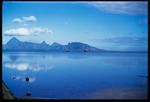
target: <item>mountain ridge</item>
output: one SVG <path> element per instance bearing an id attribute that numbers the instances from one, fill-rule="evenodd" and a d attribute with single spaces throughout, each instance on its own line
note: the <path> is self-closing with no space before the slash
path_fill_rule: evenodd
<path id="1" fill-rule="evenodd" d="M 90 52 L 101 51 L 105 51 L 105 50 L 97 48 L 87 44 L 79 42 L 73 42 L 66 44 L 68 45 L 63 45 L 56 42 L 52 43 L 51 45 L 46 43 L 45 41 L 44 41 L 40 43 L 25 42 L 21 41 L 14 37 L 13 38 L 9 40 L 6 44 L 3 45 L 3 50 L 6 51 L 58 51 L 71 52 L 69 51 L 74 52 L 72 51 L 79 52 Z"/>
<path id="2" fill-rule="evenodd" d="M 41 43 L 25 42 L 19 40 L 15 37 L 14 37 L 7 42 L 7 43 L 2 45 L 2 50 L 5 51 L 25 51 L 29 52 L 32 51 L 36 52 L 41 51 L 45 51 L 49 52 L 54 51 L 69 52 L 105 52 L 120 53 L 146 53 L 149 51 L 116 51 L 108 50 L 100 49 L 84 43 L 78 42 L 71 42 L 70 44 L 70 41 L 67 45 L 63 45 L 59 43 L 55 42 L 54 41 L 51 45 L 46 43 L 47 42 L 43 41 Z"/>

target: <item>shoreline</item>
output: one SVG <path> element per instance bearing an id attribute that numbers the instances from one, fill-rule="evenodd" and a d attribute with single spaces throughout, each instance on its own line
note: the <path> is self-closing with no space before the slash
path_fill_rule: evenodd
<path id="1" fill-rule="evenodd" d="M 3 81 L 2 83 L 2 98 L 5 99 L 9 100 L 12 99 L 16 99 L 16 97 L 11 93 L 9 89 Z"/>

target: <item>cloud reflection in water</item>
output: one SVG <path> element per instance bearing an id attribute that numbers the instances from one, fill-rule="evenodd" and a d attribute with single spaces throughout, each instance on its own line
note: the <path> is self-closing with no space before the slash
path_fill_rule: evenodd
<path id="1" fill-rule="evenodd" d="M 5 63 L 4 65 L 6 68 L 15 69 L 19 71 L 24 71 L 28 70 L 37 71 L 37 72 L 43 70 L 50 70 L 54 68 L 51 64 L 51 66 L 40 65 L 38 64 L 34 64 L 22 63 Z"/>
<path id="2" fill-rule="evenodd" d="M 34 77 L 29 77 L 29 83 L 31 83 L 35 81 L 37 79 Z M 23 81 L 26 82 L 25 76 L 24 78 L 23 76 Z"/>
<path id="3" fill-rule="evenodd" d="M 26 80 L 26 77 L 24 76 L 17 76 L 13 75 L 12 78 L 14 80 L 20 80 L 24 82 L 26 82 L 25 78 Z M 35 81 L 37 79 L 34 77 L 29 77 L 28 76 L 29 80 L 28 82 L 31 83 Z"/>

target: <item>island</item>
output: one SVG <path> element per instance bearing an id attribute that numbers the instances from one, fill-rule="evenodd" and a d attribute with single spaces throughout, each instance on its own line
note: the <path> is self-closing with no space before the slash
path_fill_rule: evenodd
<path id="1" fill-rule="evenodd" d="M 13 38 L 9 40 L 6 44 L 4 44 L 2 49 L 4 50 L 2 51 L 54 51 L 69 52 L 103 52 L 107 50 L 97 48 L 84 43 L 78 42 L 73 42 L 66 44 L 68 45 L 63 45 L 55 42 L 50 45 L 48 44 L 44 41 L 40 43 L 25 42 L 21 41 L 14 37 Z"/>

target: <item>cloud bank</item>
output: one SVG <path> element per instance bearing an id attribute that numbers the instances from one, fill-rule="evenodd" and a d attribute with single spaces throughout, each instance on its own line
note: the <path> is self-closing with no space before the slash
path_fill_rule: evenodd
<path id="1" fill-rule="evenodd" d="M 27 17 L 23 17 L 23 20 L 26 22 L 36 22 L 37 20 L 35 16 L 29 16 Z"/>
<path id="2" fill-rule="evenodd" d="M 4 36 L 23 36 L 32 35 L 36 35 L 44 33 L 48 33 L 52 34 L 53 32 L 51 29 L 43 27 L 33 27 L 29 28 L 25 27 L 20 27 L 18 28 L 14 28 L 5 30 L 4 32 Z M 31 22 L 37 22 L 37 18 L 34 16 L 25 16 L 21 18 L 15 18 L 12 20 L 14 24 L 15 23 L 21 25 L 28 25 L 30 21 Z"/>
<path id="3" fill-rule="evenodd" d="M 15 29 L 10 29 L 5 31 L 4 34 L 4 35 L 9 36 L 18 35 L 22 36 L 20 35 L 29 35 L 30 33 L 28 29 L 26 28 L 17 28 Z"/>
<path id="4" fill-rule="evenodd" d="M 113 50 L 113 49 L 117 49 L 119 52 L 119 50 L 124 51 L 130 51 L 128 50 L 137 51 L 148 51 L 148 37 L 129 37 L 125 36 L 123 37 L 119 37 L 109 38 L 97 39 L 99 38 L 91 40 L 96 43 L 101 44 L 101 47 L 104 47 L 104 49 Z"/>
<path id="5" fill-rule="evenodd" d="M 7 36 L 25 36 L 30 35 L 33 34 L 31 35 L 36 34 L 47 33 L 52 34 L 53 33 L 52 30 L 51 30 L 48 28 L 34 27 L 32 28 L 21 28 L 9 29 L 5 31 L 4 30 L 4 35 Z"/>
<path id="6" fill-rule="evenodd" d="M 117 43 L 121 44 L 119 43 L 124 44 L 128 44 L 126 43 L 133 44 L 137 44 L 141 43 L 144 44 L 148 43 L 148 38 L 146 37 L 117 37 L 113 38 L 108 38 L 101 40 L 104 42 Z"/>
<path id="7" fill-rule="evenodd" d="M 115 2 L 111 1 L 113 2 L 107 1 L 109 2 L 93 2 L 87 3 L 88 5 L 97 9 L 101 11 L 108 12 L 108 13 L 121 14 L 138 14 L 147 15 L 148 13 L 148 2 L 146 1 L 128 1 L 130 2 L 126 1 L 118 1 L 120 2 L 116 1 Z"/>
<path id="8" fill-rule="evenodd" d="M 14 23 L 22 25 L 28 25 L 29 22 L 36 22 L 37 20 L 38 19 L 34 16 L 29 16 L 20 18 L 15 18 L 11 21 Z"/>

